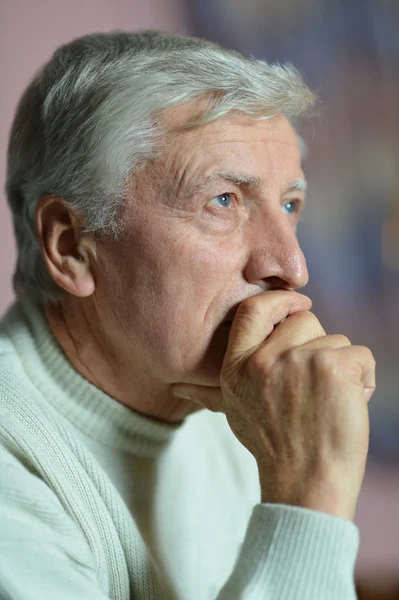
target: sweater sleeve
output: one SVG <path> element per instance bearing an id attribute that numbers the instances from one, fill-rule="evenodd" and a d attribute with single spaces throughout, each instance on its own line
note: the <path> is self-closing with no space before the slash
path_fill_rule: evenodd
<path id="1" fill-rule="evenodd" d="M 0 598 L 14 600 L 73 600 L 86 598 L 92 600 L 107 600 L 108 594 L 100 588 L 96 575 L 91 552 L 83 534 L 65 511 L 58 499 L 44 482 L 9 455 L 7 458 L 1 451 L 0 473 Z"/>
<path id="2" fill-rule="evenodd" d="M 356 600 L 354 580 L 354 570 L 359 542 L 358 529 L 352 522 L 330 515 L 297 507 L 273 504 L 259 504 L 254 508 L 239 555 L 232 573 L 219 594 L 216 600 Z"/>

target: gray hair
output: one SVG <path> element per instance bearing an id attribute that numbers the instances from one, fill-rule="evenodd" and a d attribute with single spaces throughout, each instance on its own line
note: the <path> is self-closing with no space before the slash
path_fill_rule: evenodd
<path id="1" fill-rule="evenodd" d="M 39 199 L 44 195 L 61 196 L 75 212 L 83 216 L 86 231 L 117 238 L 123 228 L 123 201 L 127 178 L 154 155 L 155 147 L 162 138 L 162 129 L 154 117 L 166 109 L 201 98 L 210 98 L 203 113 L 191 126 L 197 126 L 222 117 L 232 110 L 240 111 L 254 118 L 270 118 L 281 112 L 290 118 L 304 114 L 313 103 L 314 97 L 296 70 L 290 65 L 274 65 L 224 49 L 210 42 L 194 38 L 171 36 L 152 30 L 137 33 L 117 32 L 86 35 L 60 47 L 33 79 L 20 100 L 11 131 L 8 156 L 7 195 L 12 214 L 18 250 L 18 256 L 14 284 L 17 294 L 26 293 L 36 299 L 57 299 L 62 291 L 51 279 L 43 260 L 36 231 L 35 214 Z"/>

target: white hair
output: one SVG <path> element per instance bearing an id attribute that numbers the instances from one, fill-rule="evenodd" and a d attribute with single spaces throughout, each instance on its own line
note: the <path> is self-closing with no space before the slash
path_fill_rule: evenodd
<path id="1" fill-rule="evenodd" d="M 194 38 L 171 36 L 153 30 L 138 33 L 116 32 L 87 35 L 60 47 L 34 78 L 22 96 L 17 109 L 10 136 L 6 190 L 13 217 L 18 253 L 14 284 L 17 294 L 26 293 L 37 299 L 56 299 L 61 292 L 48 273 L 43 260 L 36 232 L 35 213 L 39 198 L 48 194 L 62 197 L 72 209 L 83 216 L 86 231 L 117 237 L 123 228 L 123 200 L 127 177 L 154 155 L 156 141 L 162 140 L 162 129 L 154 117 L 169 108 L 204 97 L 211 99 L 200 118 L 189 126 L 197 126 L 222 117 L 232 110 L 240 111 L 254 118 L 269 118 L 281 112 L 290 118 L 304 114 L 313 103 L 314 97 L 296 70 L 290 65 L 274 65 L 224 49 L 210 42 Z"/>

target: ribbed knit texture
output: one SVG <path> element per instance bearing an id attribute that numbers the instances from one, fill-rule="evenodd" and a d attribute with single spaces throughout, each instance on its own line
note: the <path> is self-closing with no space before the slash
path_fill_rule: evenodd
<path id="1" fill-rule="evenodd" d="M 294 506 L 259 504 L 259 486 L 255 461 L 230 432 L 224 416 L 203 411 L 188 418 L 182 426 L 170 426 L 149 420 L 124 407 L 84 379 L 71 365 L 54 339 L 40 310 L 28 302 L 14 305 L 0 325 L 0 598 L 20 600 L 71 599 L 154 600 L 158 599 L 197 600 L 355 600 L 353 574 L 358 545 L 358 531 L 351 522 Z"/>

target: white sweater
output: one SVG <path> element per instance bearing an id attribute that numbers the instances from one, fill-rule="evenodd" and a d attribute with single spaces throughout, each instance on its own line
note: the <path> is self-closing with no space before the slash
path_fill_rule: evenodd
<path id="1" fill-rule="evenodd" d="M 182 426 L 168 426 L 139 416 L 99 390 L 76 372 L 57 344 L 40 310 L 28 302 L 15 304 L 0 324 L 0 600 L 162 600 L 354 600 L 353 572 L 358 546 L 358 529 L 349 521 L 301 508 L 261 503 L 256 461 L 231 433 L 224 416 L 204 411 L 187 418 Z"/>

